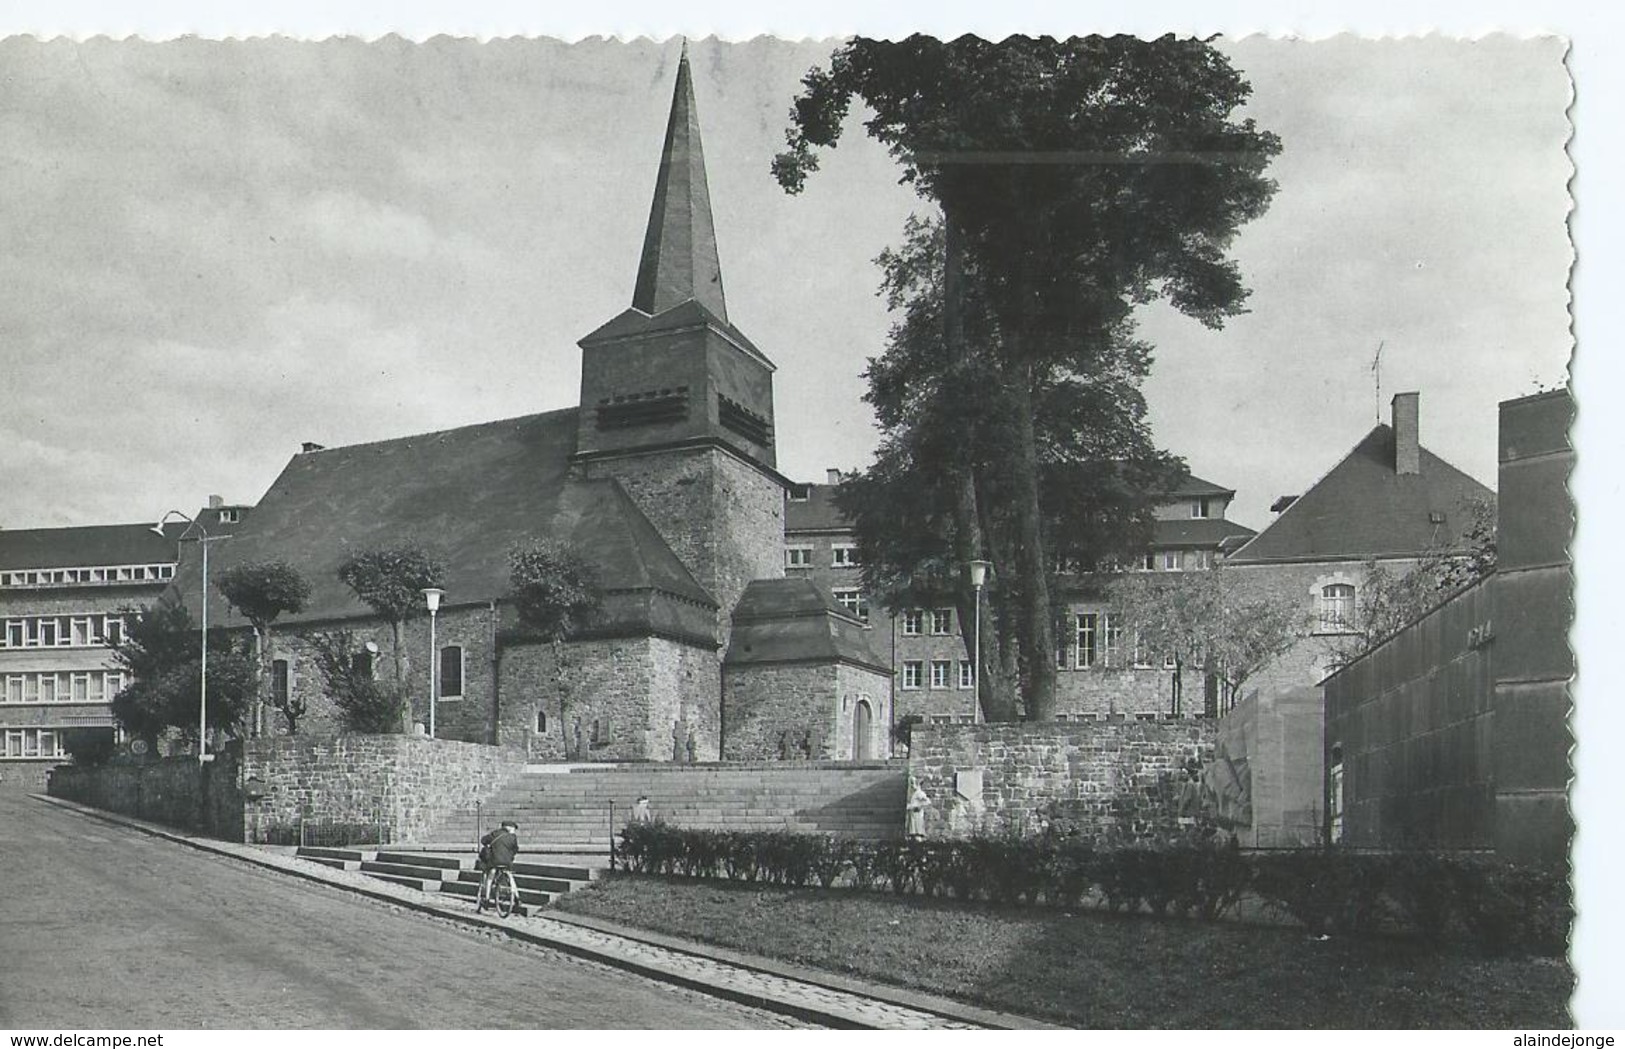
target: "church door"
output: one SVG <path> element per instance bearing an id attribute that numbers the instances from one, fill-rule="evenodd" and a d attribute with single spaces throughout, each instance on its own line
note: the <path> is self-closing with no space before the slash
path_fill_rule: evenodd
<path id="1" fill-rule="evenodd" d="M 853 719 L 853 761 L 867 761 L 873 759 L 872 724 L 873 720 L 870 704 L 866 699 L 859 699 L 855 705 Z"/>

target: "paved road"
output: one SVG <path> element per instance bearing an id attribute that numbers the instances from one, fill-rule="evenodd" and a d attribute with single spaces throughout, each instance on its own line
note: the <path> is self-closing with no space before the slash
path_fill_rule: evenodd
<path id="1" fill-rule="evenodd" d="M 762 1028 L 787 1026 L 782 1018 L 546 950 L 512 943 L 336 890 L 217 857 L 24 797 L 0 794 L 0 1028 L 518 1028 Z"/>

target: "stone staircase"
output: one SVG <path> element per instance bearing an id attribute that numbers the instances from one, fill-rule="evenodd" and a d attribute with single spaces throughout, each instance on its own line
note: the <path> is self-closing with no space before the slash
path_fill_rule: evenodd
<path id="1" fill-rule="evenodd" d="M 336 869 L 355 871 L 381 880 L 427 892 L 437 892 L 466 898 L 471 903 L 476 899 L 480 877 L 473 854 L 457 855 L 444 853 L 302 846 L 296 851 L 296 856 Z M 562 894 L 582 887 L 600 875 L 599 867 L 516 861 L 512 866 L 521 902 L 534 906 L 543 906 Z"/>
<path id="2" fill-rule="evenodd" d="M 653 817 L 684 827 L 730 830 L 786 830 L 876 839 L 896 837 L 902 832 L 906 773 L 903 763 L 800 762 L 796 763 L 724 763 L 697 765 L 632 764 L 611 766 L 533 767 L 476 808 L 454 814 L 429 834 L 433 842 L 471 842 L 505 818 L 519 823 L 521 845 L 526 852 L 572 852 L 608 854 L 612 832 L 625 825 L 638 796 L 648 796 Z"/>

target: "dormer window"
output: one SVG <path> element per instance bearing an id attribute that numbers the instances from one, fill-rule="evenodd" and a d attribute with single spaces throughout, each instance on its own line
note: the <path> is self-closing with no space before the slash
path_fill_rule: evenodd
<path id="1" fill-rule="evenodd" d="M 1211 517 L 1211 499 L 1208 497 L 1202 497 L 1192 500 L 1191 507 L 1191 518 L 1204 519 Z"/>
<path id="2" fill-rule="evenodd" d="M 240 519 L 240 513 L 239 509 L 233 508 L 225 508 L 218 511 L 218 519 L 221 524 L 231 524 L 238 523 Z"/>
<path id="3" fill-rule="evenodd" d="M 807 484 L 791 484 L 788 490 L 788 497 L 791 502 L 805 502 L 810 499 L 811 489 L 811 485 Z"/>

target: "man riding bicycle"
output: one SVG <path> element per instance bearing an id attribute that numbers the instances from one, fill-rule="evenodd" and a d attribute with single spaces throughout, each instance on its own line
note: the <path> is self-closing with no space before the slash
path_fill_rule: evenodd
<path id="1" fill-rule="evenodd" d="M 518 824 L 511 820 L 504 820 L 498 828 L 481 837 L 478 856 L 482 877 L 479 895 L 479 905 L 482 910 L 486 900 L 490 899 L 494 888 L 494 877 L 500 872 L 508 872 L 519 850 L 519 844 L 517 836 Z"/>

